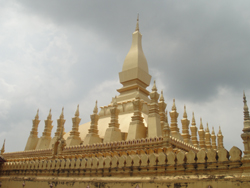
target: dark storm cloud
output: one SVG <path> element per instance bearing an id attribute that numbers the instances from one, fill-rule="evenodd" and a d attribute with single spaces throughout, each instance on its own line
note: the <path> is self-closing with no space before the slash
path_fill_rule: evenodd
<path id="1" fill-rule="evenodd" d="M 110 44 L 110 51 L 117 53 L 122 53 L 125 57 L 131 42 L 128 37 L 135 24 L 135 16 L 139 12 L 141 17 L 140 28 L 143 35 L 143 41 L 144 51 L 147 58 L 150 68 L 155 68 L 163 72 L 164 78 L 164 82 L 168 84 L 171 89 L 167 91 L 168 95 L 194 101 L 206 100 L 212 97 L 216 94 L 219 87 L 230 87 L 241 92 L 245 88 L 249 88 L 248 81 L 250 77 L 248 73 L 250 66 L 249 62 L 250 34 L 249 20 L 250 16 L 248 12 L 249 3 L 245 2 L 222 1 L 218 2 L 211 1 L 194 2 L 196 1 L 174 2 L 166 1 L 162 2 L 140 1 L 124 1 L 120 2 L 114 1 L 36 1 L 26 0 L 21 3 L 30 11 L 53 20 L 56 24 L 71 28 L 83 28 L 95 33 L 99 36 L 105 38 Z M 109 63 L 107 58 L 102 58 L 106 62 L 95 64 L 101 68 L 95 73 L 99 75 L 103 70 L 114 78 L 121 67 L 122 62 L 117 63 L 112 57 Z M 84 64 L 79 62 L 78 67 L 84 71 Z M 173 44 L 176 44 L 176 48 L 170 49 Z M 109 59 L 114 54 L 110 53 Z"/>

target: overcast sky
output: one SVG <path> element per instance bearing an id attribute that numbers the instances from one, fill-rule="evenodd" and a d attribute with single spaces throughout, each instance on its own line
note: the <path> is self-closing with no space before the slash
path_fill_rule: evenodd
<path id="1" fill-rule="evenodd" d="M 116 1 L 112 0 L 108 1 L 46 0 L 41 1 L 27 0 L 18 1 L 12 0 L 0 0 L 0 137 L 0 145 L 6 137 L 6 152 L 24 150 L 37 109 L 40 109 L 39 137 L 42 133 L 44 128 L 44 122 L 51 107 L 54 127 L 52 133 L 53 137 L 57 126 L 56 121 L 59 117 L 63 106 L 65 110 L 65 128 L 68 133 L 72 127 L 72 118 L 79 103 L 81 123 L 89 122 L 96 99 L 99 106 L 107 105 L 117 93 L 116 89 L 120 88 L 118 73 L 122 70 L 123 62 L 130 48 L 132 36 L 136 23 L 137 12 L 140 14 L 140 31 L 143 35 L 142 42 L 144 53 L 148 62 L 149 72 L 152 76 L 151 86 L 147 89 L 151 91 L 152 83 L 155 78 L 159 93 L 163 88 L 167 109 L 171 111 L 172 99 L 176 98 L 176 104 L 179 114 L 179 127 L 181 128 L 180 120 L 183 114 L 183 106 L 186 105 L 189 120 L 194 110 L 198 128 L 201 116 L 205 127 L 207 122 L 211 130 L 214 125 L 216 134 L 220 124 L 224 138 L 224 146 L 229 150 L 233 145 L 243 149 L 241 136 L 243 125 L 243 111 L 242 94 L 244 89 L 247 97 L 250 101 L 250 6 L 250 1 L 188 1 Z"/>

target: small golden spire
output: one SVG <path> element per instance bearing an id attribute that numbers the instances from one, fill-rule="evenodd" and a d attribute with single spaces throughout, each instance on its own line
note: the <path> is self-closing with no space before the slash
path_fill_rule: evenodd
<path id="1" fill-rule="evenodd" d="M 192 112 L 192 125 L 196 125 L 194 114 L 194 112 Z"/>
<path id="2" fill-rule="evenodd" d="M 247 107 L 247 102 L 244 90 L 243 93 L 243 98 L 244 108 L 243 106 L 244 114 L 244 121 L 249 120 L 250 120 L 248 106 Z"/>
<path id="3" fill-rule="evenodd" d="M 78 117 L 79 117 L 79 103 L 77 106 L 77 111 L 76 109 L 75 116 Z"/>
<path id="4" fill-rule="evenodd" d="M 212 127 L 212 135 L 215 135 L 214 127 Z"/>
<path id="5" fill-rule="evenodd" d="M 156 82 L 154 79 L 154 85 L 153 83 L 152 91 L 157 91 Z"/>
<path id="6" fill-rule="evenodd" d="M 173 99 L 173 102 L 172 111 L 176 111 L 175 99 Z"/>
<path id="7" fill-rule="evenodd" d="M 139 31 L 139 13 L 137 16 L 137 20 L 136 27 L 135 31 Z"/>
<path id="8" fill-rule="evenodd" d="M 183 118 L 187 118 L 186 107 L 186 105 L 184 105 L 184 109 Z"/>
<path id="9" fill-rule="evenodd" d="M 203 129 L 203 127 L 202 118 L 200 118 L 200 129 L 204 130 Z"/>
<path id="10" fill-rule="evenodd" d="M 201 149 L 206 149 L 205 137 L 205 133 L 203 128 L 202 119 L 201 117 L 200 119 L 200 128 L 198 132 L 199 134 L 199 141 L 200 139 L 199 145 Z"/>
<path id="11" fill-rule="evenodd" d="M 192 142 L 195 147 L 199 147 L 199 145 L 197 137 L 197 130 L 196 123 L 194 115 L 194 112 L 192 112 L 192 121 L 191 125 L 193 126 L 190 126 L 191 134 L 191 138 Z"/>
<path id="12" fill-rule="evenodd" d="M 51 108 L 47 117 L 48 120 L 51 120 L 52 117 L 51 112 Z"/>
<path id="13" fill-rule="evenodd" d="M 159 101 L 163 101 L 164 103 L 163 90 L 161 90 L 161 93 Z"/>
<path id="14" fill-rule="evenodd" d="M 222 135 L 221 127 L 219 125 L 219 130 L 218 135 Z"/>
<path id="15" fill-rule="evenodd" d="M 215 130 L 214 132 L 214 127 L 212 127 L 211 139 L 212 141 L 212 148 L 215 150 L 217 150 L 216 139 Z"/>
<path id="16" fill-rule="evenodd" d="M 95 105 L 93 112 L 95 114 L 99 113 L 98 112 L 97 101 L 97 99 Z"/>
<path id="17" fill-rule="evenodd" d="M 37 109 L 37 112 L 35 118 L 37 121 L 39 118 L 39 109 Z"/>
<path id="18" fill-rule="evenodd" d="M 218 145 L 218 150 L 220 148 L 224 148 L 223 143 L 223 138 L 224 136 L 222 134 L 221 128 L 219 125 L 219 131 L 217 135 Z"/>
<path id="19" fill-rule="evenodd" d="M 60 117 L 60 119 L 63 119 L 64 117 L 64 107 L 62 107 L 62 111 Z"/>
<path id="20" fill-rule="evenodd" d="M 210 131 L 209 132 L 208 122 L 207 125 L 206 132 L 209 133 Z"/>
<path id="21" fill-rule="evenodd" d="M 1 156 L 5 151 L 5 138 L 4 141 L 1 151 Z"/>

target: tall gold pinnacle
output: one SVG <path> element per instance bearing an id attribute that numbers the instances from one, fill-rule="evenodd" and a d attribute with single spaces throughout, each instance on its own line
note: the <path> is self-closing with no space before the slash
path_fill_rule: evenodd
<path id="1" fill-rule="evenodd" d="M 204 130 L 203 129 L 203 127 L 202 118 L 200 118 L 200 129 Z"/>
<path id="2" fill-rule="evenodd" d="M 183 118 L 187 118 L 186 105 L 184 105 L 184 109 Z"/>
<path id="3" fill-rule="evenodd" d="M 161 90 L 161 93 L 159 101 L 163 101 L 164 103 L 163 90 Z"/>
<path id="4" fill-rule="evenodd" d="M 62 107 L 62 111 L 60 117 L 62 120 L 64 117 L 64 107 Z"/>
<path id="5" fill-rule="evenodd" d="M 194 112 L 192 112 L 192 125 L 196 126 L 194 125 L 196 125 L 194 114 Z"/>
<path id="6" fill-rule="evenodd" d="M 95 114 L 99 113 L 98 112 L 97 101 L 97 99 L 95 105 L 93 112 Z"/>
<path id="7" fill-rule="evenodd" d="M 4 141 L 1 151 L 1 156 L 5 151 L 5 138 Z"/>
<path id="8" fill-rule="evenodd" d="M 175 99 L 173 99 L 172 111 L 176 111 Z"/>
<path id="9" fill-rule="evenodd" d="M 38 108 L 37 113 L 35 117 L 36 120 L 40 119 L 39 118 L 39 110 Z"/>
<path id="10" fill-rule="evenodd" d="M 76 109 L 75 116 L 78 117 L 79 117 L 79 103 L 77 106 L 77 111 Z"/>
<path id="11" fill-rule="evenodd" d="M 47 117 L 48 120 L 51 120 L 52 117 L 51 112 L 51 108 Z"/>
<path id="12" fill-rule="evenodd" d="M 154 79 L 154 85 L 153 83 L 152 91 L 157 91 L 156 82 Z"/>
<path id="13" fill-rule="evenodd" d="M 243 106 L 244 114 L 244 121 L 249 120 L 250 120 L 248 106 L 247 107 L 247 102 L 244 90 L 243 93 L 243 98 L 244 108 Z"/>

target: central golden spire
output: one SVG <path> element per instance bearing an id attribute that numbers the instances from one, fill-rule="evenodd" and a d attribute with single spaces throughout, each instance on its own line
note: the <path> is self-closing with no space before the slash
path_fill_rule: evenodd
<path id="1" fill-rule="evenodd" d="M 142 36 L 139 30 L 139 14 L 138 14 L 136 26 L 135 30 L 132 35 L 132 42 L 131 47 L 124 61 L 123 65 L 122 72 L 119 73 L 120 81 L 123 86 L 122 88 L 116 91 L 120 92 L 120 96 L 118 96 L 118 102 L 123 101 L 134 99 L 138 88 L 140 89 L 140 98 L 145 100 L 149 102 L 149 101 L 148 97 L 149 93 L 146 89 L 146 87 L 148 87 L 150 83 L 151 77 L 148 72 L 148 66 L 147 61 L 142 49 L 142 45 L 141 42 Z"/>

